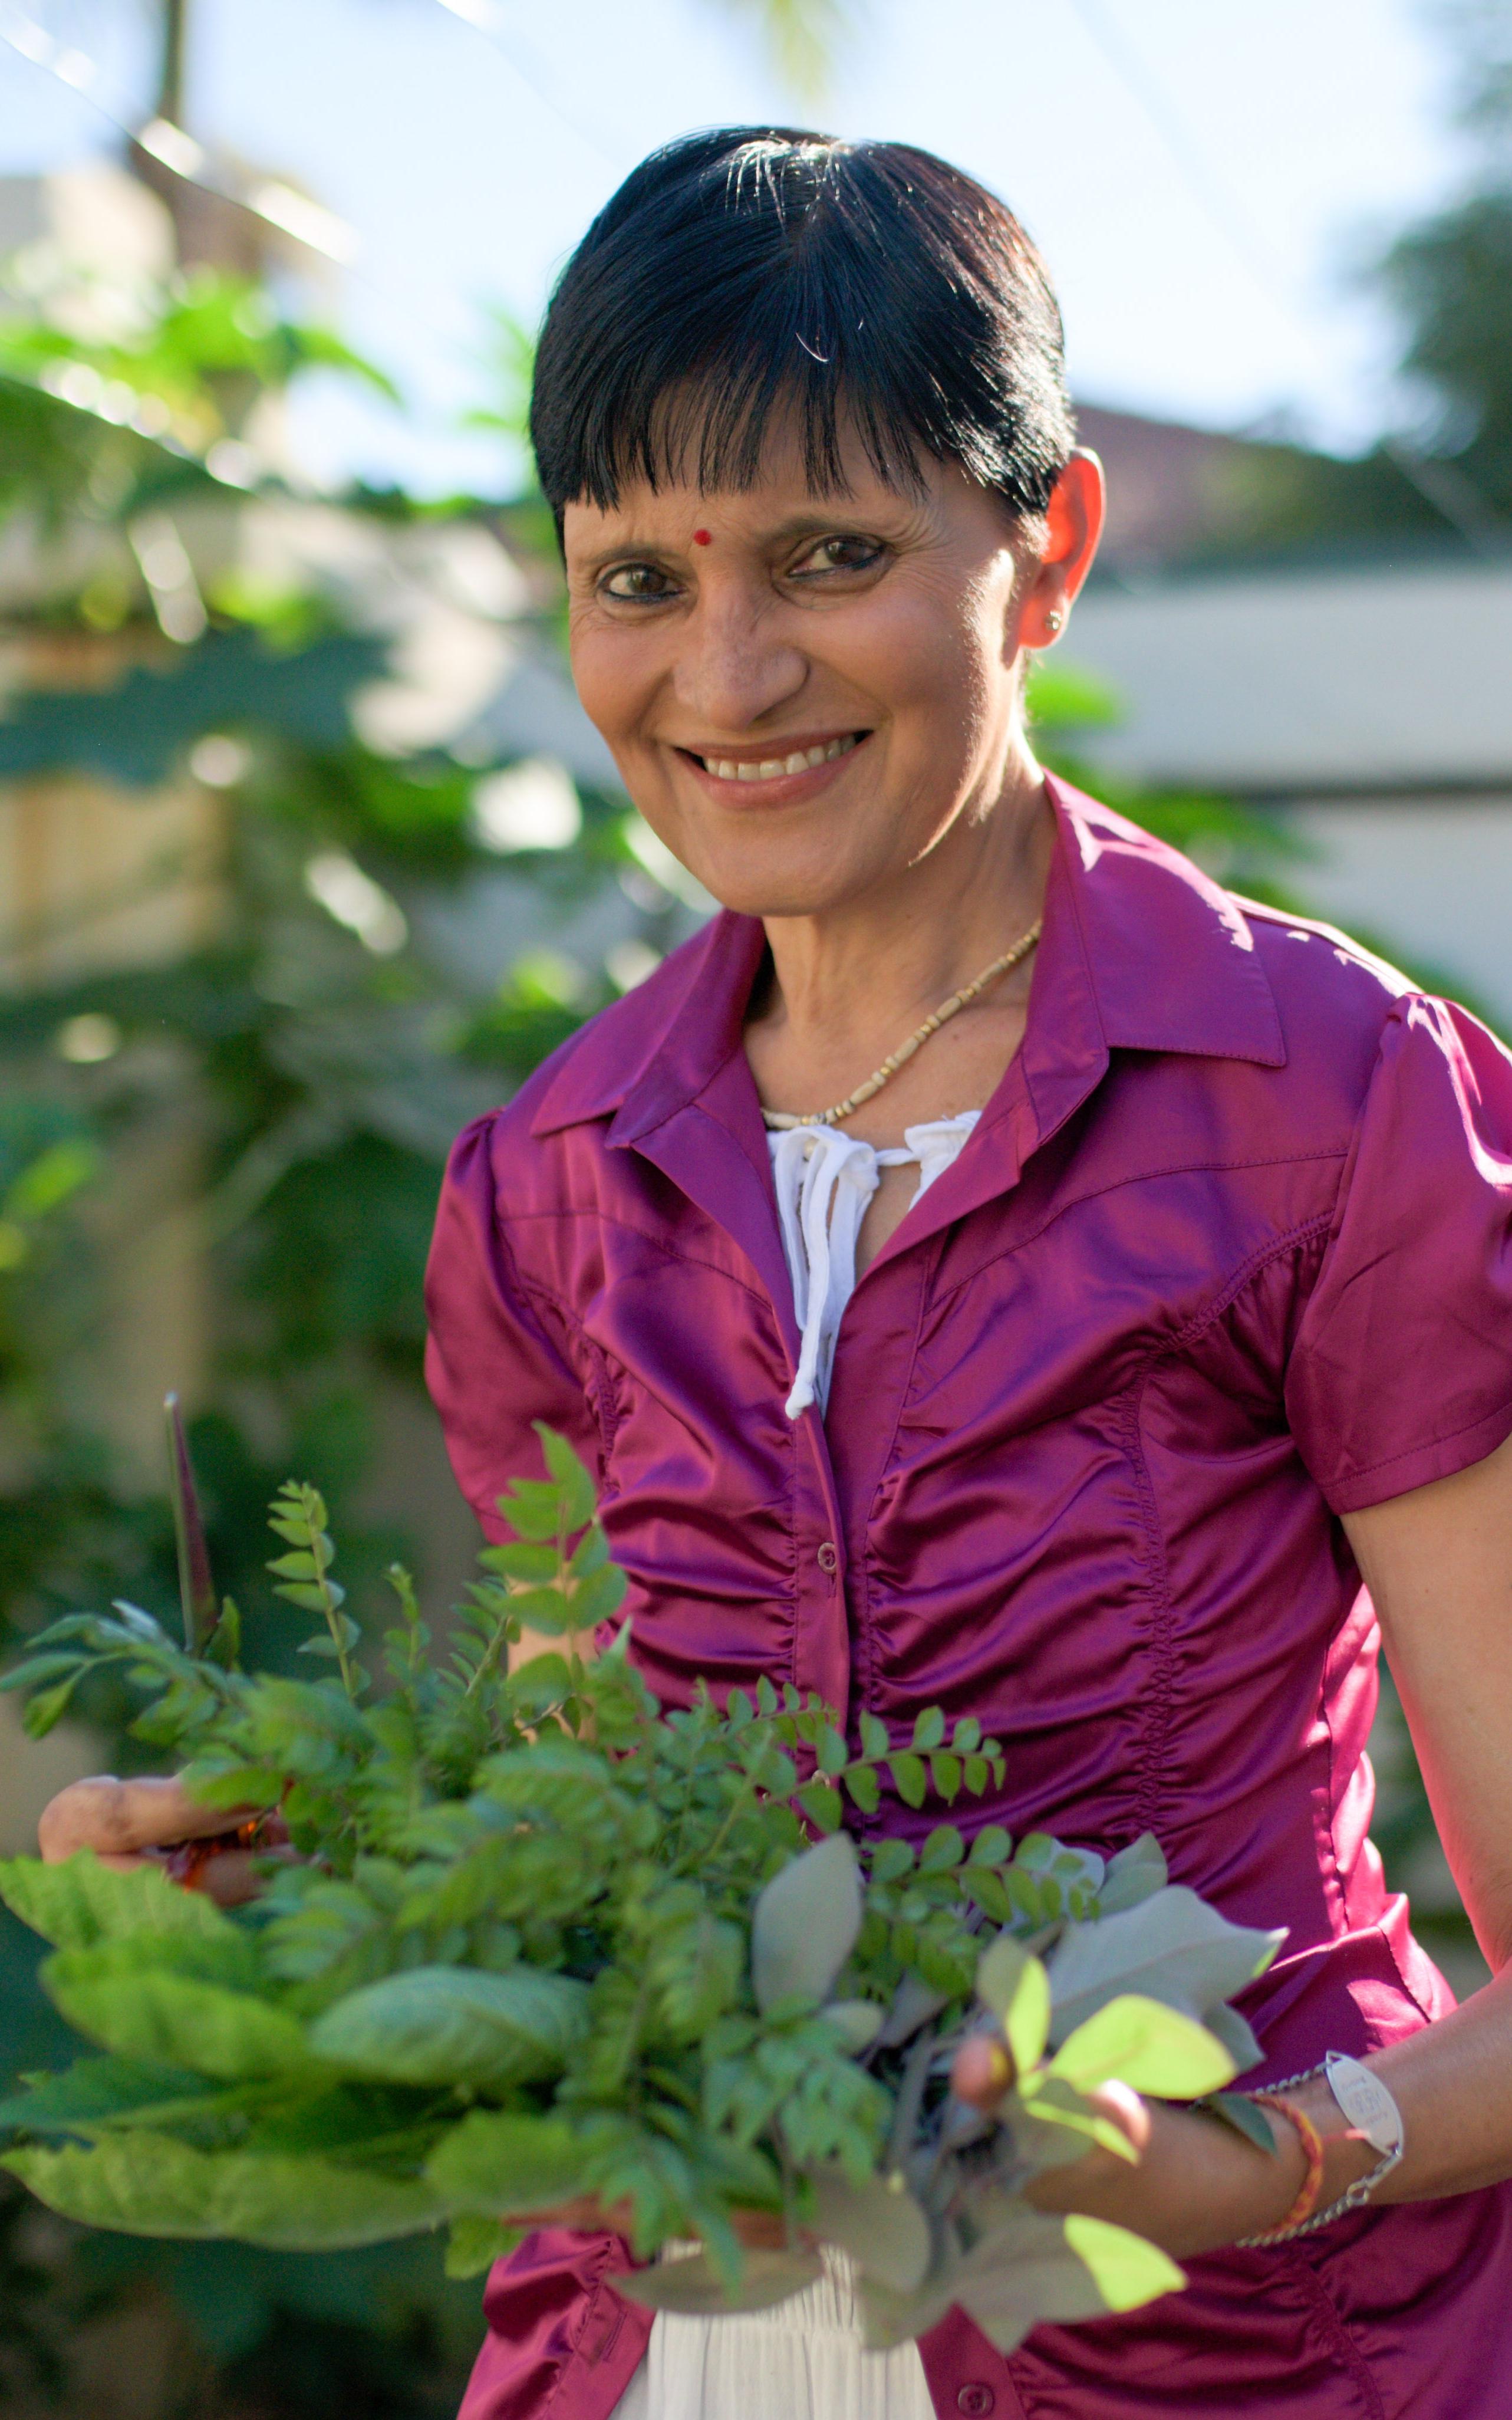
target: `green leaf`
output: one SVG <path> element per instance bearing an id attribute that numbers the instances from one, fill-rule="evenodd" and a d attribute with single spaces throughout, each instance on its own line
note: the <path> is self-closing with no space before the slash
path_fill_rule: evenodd
<path id="1" fill-rule="evenodd" d="M 71 1675 L 48 1687 L 39 1689 L 29 1699 L 23 1715 L 23 1728 L 28 1738 L 40 1739 L 48 1735 L 66 1713 L 78 1686 L 88 1668 L 83 1664 Z"/>
<path id="2" fill-rule="evenodd" d="M 847 1767 L 843 1776 L 844 1786 L 857 1807 L 865 1814 L 874 1813 L 880 1803 L 880 1785 L 874 1769 L 871 1764 L 854 1763 Z"/>
<path id="3" fill-rule="evenodd" d="M 453 2279 L 468 2279 L 487 2272 L 497 2260 L 506 2256 L 522 2239 L 520 2229 L 504 2226 L 499 2221 L 461 2214 L 452 2218 L 444 2259 L 444 2274 Z"/>
<path id="4" fill-rule="evenodd" d="M 495 2218 L 538 2211 L 572 2198 L 584 2190 L 586 2148 L 571 2127 L 562 2117 L 473 2111 L 442 2138 L 426 2164 L 425 2177 L 448 2210 Z"/>
<path id="5" fill-rule="evenodd" d="M 489 1547 L 478 1559 L 485 1568 L 524 1584 L 544 1584 L 553 1579 L 560 1570 L 561 1559 L 555 1545 L 518 1541 Z"/>
<path id="6" fill-rule="evenodd" d="M 859 1733 L 864 1755 L 872 1762 L 883 1761 L 888 1755 L 891 1744 L 887 1727 L 877 1716 L 868 1711 L 859 1715 Z"/>
<path id="7" fill-rule="evenodd" d="M 918 1855 L 918 1869 L 921 1873 L 938 1872 L 952 1869 L 961 1863 L 965 1850 L 963 1836 L 954 1826 L 945 1825 L 934 1828 L 925 1839 Z"/>
<path id="8" fill-rule="evenodd" d="M 1001 1931 L 983 1953 L 979 1962 L 974 1985 L 980 2001 L 1001 2023 L 1005 2022 L 1031 1954 L 1011 1934 Z"/>
<path id="9" fill-rule="evenodd" d="M 388 1977 L 334 2002 L 316 2022 L 309 2036 L 313 2049 L 331 2063 L 376 2080 L 416 2085 L 460 2085 L 490 2090 L 560 2072 L 575 2044 L 588 2029 L 588 1987 L 574 1978 L 517 1964 L 498 1973 L 458 1967 L 428 1966 Z"/>
<path id="10" fill-rule="evenodd" d="M 832 1834 L 838 1831 L 842 1821 L 843 1804 L 840 1792 L 829 1782 L 816 1778 L 796 1792 L 796 1802 L 809 1819 L 822 1833 Z"/>
<path id="11" fill-rule="evenodd" d="M 577 1531 L 594 1518 L 597 1496 L 593 1478 L 565 1438 L 539 1420 L 532 1423 L 540 1439 L 548 1469 L 563 1494 L 563 1526 L 569 1533 Z"/>
<path id="12" fill-rule="evenodd" d="M 1007 1863 L 1012 1852 L 1012 1838 L 1003 1826 L 990 1823 L 981 1828 L 972 1840 L 968 1854 L 968 1863 L 975 1866 L 999 1867 Z"/>
<path id="13" fill-rule="evenodd" d="M 147 2114 L 160 2115 L 166 2104 L 214 2100 L 221 2086 L 185 2070 L 111 2055 L 80 2059 L 63 2072 L 39 2080 L 0 2102 L 0 2129 L 6 2132 L 88 2133 Z"/>
<path id="14" fill-rule="evenodd" d="M 1265 2152 L 1273 2154 L 1276 2147 L 1274 2131 L 1264 2109 L 1245 2094 L 1220 2090 L 1205 2100 L 1203 2107 L 1231 2127 L 1247 2140 Z"/>
<path id="15" fill-rule="evenodd" d="M 1129 1993 L 1110 2002 L 1071 2034 L 1051 2062 L 1050 2072 L 1084 2093 L 1115 2078 L 1138 2091 L 1160 2099 L 1195 2100 L 1220 2089 L 1233 2079 L 1234 2064 L 1226 2050 L 1196 2022 L 1152 1999 Z"/>
<path id="16" fill-rule="evenodd" d="M 301 2025 L 289 2012 L 269 2002 L 192 1975 L 146 1962 L 159 1953 L 152 1942 L 128 1939 L 102 1943 L 90 1949 L 57 1950 L 41 1967 L 41 1980 L 57 2009 L 76 2029 L 106 2049 L 132 2058 L 187 2068 L 197 2073 L 231 2081 L 307 2071 L 312 2062 Z"/>
<path id="17" fill-rule="evenodd" d="M 1063 2221 L 1066 2242 L 1089 2272 L 1106 2308 L 1117 2313 L 1131 2310 L 1185 2287 L 1186 2276 L 1166 2255 L 1144 2238 L 1101 2220 L 1075 2214 Z"/>
<path id="18" fill-rule="evenodd" d="M 839 1832 L 793 1859 L 759 1894 L 752 1914 L 751 1954 L 752 1985 L 758 2008 L 764 2011 L 793 1996 L 820 2003 L 828 1996 L 855 1945 L 862 1916 L 861 1882 L 854 1847 L 847 1834 Z"/>
<path id="19" fill-rule="evenodd" d="M 928 1787 L 927 1770 L 921 1757 L 905 1752 L 889 1757 L 888 1767 L 895 1787 L 901 1798 L 910 1807 L 917 1808 L 923 1805 Z"/>
<path id="20" fill-rule="evenodd" d="M 12 2150 L 1 2162 L 50 2207 L 80 2223 L 132 2234 L 188 2239 L 227 2238 L 285 2251 L 327 2251 L 360 2246 L 430 2228 L 445 2214 L 428 2185 L 360 2167 L 310 2158 L 199 2151 L 171 2136 L 142 2131 L 108 2136 L 93 2149 Z"/>
<path id="21" fill-rule="evenodd" d="M 295 1582 L 280 1583 L 272 1592 L 300 1609 L 320 1615 L 326 1611 L 327 1598 L 319 1586 Z M 334 1595 L 334 1585 L 327 1581 L 326 1588 Z"/>
<path id="22" fill-rule="evenodd" d="M 944 1741 L 946 1730 L 946 1721 L 942 1710 L 935 1705 L 920 1712 L 915 1722 L 912 1740 L 914 1750 L 926 1752 L 938 1748 Z"/>
<path id="23" fill-rule="evenodd" d="M 625 1601 L 628 1585 L 625 1574 L 611 1563 L 590 1575 L 577 1590 L 572 1600 L 573 1617 L 576 1627 L 586 1630 L 612 1618 Z"/>
<path id="24" fill-rule="evenodd" d="M 319 1568 L 313 1554 L 301 1549 L 270 1560 L 265 1568 L 276 1576 L 292 1580 L 313 1581 L 319 1576 Z"/>
<path id="25" fill-rule="evenodd" d="M 939 1752 L 930 1758 L 930 1770 L 935 1792 L 949 1803 L 952 1803 L 960 1792 L 964 1777 L 961 1761 L 952 1755 Z"/>
<path id="26" fill-rule="evenodd" d="M 239 1951 L 249 1973 L 255 1961 L 248 1937 L 203 1893 L 184 1891 L 152 1865 L 119 1870 L 102 1865 L 91 1851 L 83 1851 L 55 1865 L 23 1857 L 0 1860 L 0 1896 L 22 1921 L 59 1949 L 87 1948 L 99 1942 L 130 1934 L 218 1944 L 229 1952 Z"/>

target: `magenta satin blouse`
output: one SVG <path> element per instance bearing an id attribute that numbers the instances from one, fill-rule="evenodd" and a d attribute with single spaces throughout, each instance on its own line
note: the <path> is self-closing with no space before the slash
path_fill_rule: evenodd
<path id="1" fill-rule="evenodd" d="M 508 1107 L 460 1137 L 444 1190 L 429 1276 L 430 1380 L 459 1481 L 486 1530 L 505 1481 L 539 1463 L 532 1419 L 565 1430 L 598 1475 L 640 1665 L 664 1699 L 773 1675 L 905 1730 L 923 1702 L 976 1715 L 1007 1745 L 1006 1788 L 972 1819 L 1043 1828 L 1109 1853 L 1151 1827 L 1173 1870 L 1241 1923 L 1290 1928 L 1282 1957 L 1244 1999 L 1273 2078 L 1404 2035 L 1453 2005 L 1368 1843 L 1377 1631 L 1337 1517 L 1472 1465 L 1512 1433 L 1512 1064 L 1485 1031 L 1324 930 L 1238 903 L 1181 857 L 1063 784 L 1051 784 L 1059 832 L 1024 1045 L 966 1145 L 862 1276 L 841 1323 L 827 1416 L 783 1417 L 798 1343 L 742 1016 L 764 943 L 757 922 L 724 914 L 545 1064 Z M 1007 2361 L 955 2313 L 921 2347 L 936 2411 L 1057 2420 L 1496 2420 L 1512 2413 L 1512 2188 L 1354 2215 L 1295 2245 L 1195 2261 L 1188 2291 L 1119 2319 L 1039 2331 Z M 650 2319 L 613 2294 L 611 2242 L 545 2232 L 494 2272 L 466 2420 L 604 2420 L 637 2364 Z M 884 1804 L 879 1827 L 919 1829 L 936 1818 Z"/>

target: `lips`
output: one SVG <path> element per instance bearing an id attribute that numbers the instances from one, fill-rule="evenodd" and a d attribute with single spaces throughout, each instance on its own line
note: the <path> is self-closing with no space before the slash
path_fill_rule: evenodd
<path id="1" fill-rule="evenodd" d="M 711 779 L 744 783 L 773 781 L 797 775 L 835 761 L 854 750 L 862 735 L 848 734 L 801 749 L 760 758 L 731 758 L 688 752 Z"/>

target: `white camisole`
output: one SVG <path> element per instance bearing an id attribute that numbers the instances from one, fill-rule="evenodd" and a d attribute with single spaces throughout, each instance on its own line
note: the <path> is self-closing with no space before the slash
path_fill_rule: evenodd
<path id="1" fill-rule="evenodd" d="M 918 2351 L 911 2343 L 884 2354 L 868 2353 L 862 2345 L 849 2271 L 843 2259 L 826 2252 L 825 2274 L 810 2289 L 769 2310 L 714 2319 L 658 2313 L 642 2362 L 616 2406 L 610 2420 L 935 2420 Z M 801 1339 L 798 1371 L 785 1407 L 790 1420 L 827 1399 L 839 1326 L 856 1282 L 856 1238 L 883 1167 L 917 1164 L 920 1171 L 915 1200 L 957 1158 L 980 1116 L 974 1111 L 905 1129 L 904 1147 L 879 1151 L 827 1125 L 771 1132 L 769 1141 L 782 1236 Z"/>

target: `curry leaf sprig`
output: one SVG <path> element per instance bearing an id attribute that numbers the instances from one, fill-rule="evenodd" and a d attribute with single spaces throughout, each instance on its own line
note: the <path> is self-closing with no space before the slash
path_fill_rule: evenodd
<path id="1" fill-rule="evenodd" d="M 536 2213 L 566 2202 L 609 2213 L 644 2261 L 623 2288 L 658 2305 L 728 2310 L 801 2288 L 827 2242 L 853 2257 L 873 2342 L 917 2335 L 957 2301 L 1003 2346 L 1038 2321 L 1127 2307 L 1179 2282 L 1165 2257 L 1119 2229 L 1041 2217 L 1023 2192 L 1039 2169 L 1118 2136 L 1092 2096 L 1110 2076 L 1179 2099 L 1218 2095 L 1257 2049 L 1229 2000 L 1270 1959 L 1278 1937 L 1237 1929 L 1169 1880 L 1148 1836 L 1112 1858 L 985 1822 L 901 1835 L 932 1794 L 950 1809 L 1005 1787 L 1004 1749 L 974 1721 L 926 1709 L 901 1737 L 868 1713 L 852 1737 L 819 1699 L 770 1682 L 663 1711 L 611 1631 L 626 1590 L 596 1522 L 590 1478 L 562 1439 L 542 1431 L 547 1472 L 499 1499 L 506 1529 L 442 1642 L 433 1642 L 406 1574 L 393 1572 L 398 1619 L 370 1648 L 345 1606 L 320 1496 L 291 1482 L 272 1506 L 276 1593 L 316 1624 L 303 1648 L 325 1671 L 299 1680 L 240 1668 L 234 1607 L 216 1608 L 202 1554 L 186 1555 L 186 1646 L 131 1605 L 55 1623 L 2 1685 L 29 1692 L 28 1728 L 49 1729 L 86 1674 L 114 1664 L 146 1700 L 136 1727 L 234 1826 L 268 1819 L 260 1897 L 230 1913 L 155 1869 L 10 1860 L 0 1871 L 8 1903 L 54 1946 L 42 1978 L 59 2010 L 95 2050 L 0 2102 L 9 2166 L 55 2210 L 101 2226 L 319 2250 L 450 2224 L 452 2266 L 479 2269 Z M 973 2033 L 997 2046 L 1004 2097 L 985 2115 L 953 2097 L 953 2059 Z M 784 2250 L 745 2248 L 741 2212 L 779 2218 Z M 698 2238 L 701 2255 L 656 2262 L 663 2244 Z M 847 1812 L 879 1831 L 857 1844 Z"/>

